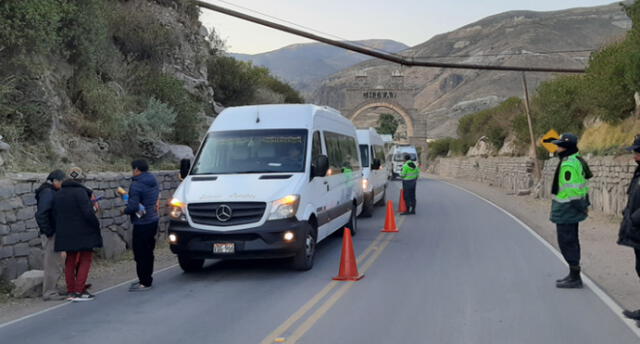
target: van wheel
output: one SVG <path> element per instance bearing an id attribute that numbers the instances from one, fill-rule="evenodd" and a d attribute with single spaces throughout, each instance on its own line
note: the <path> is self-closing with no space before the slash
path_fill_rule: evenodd
<path id="1" fill-rule="evenodd" d="M 187 256 L 182 255 L 178 255 L 178 261 L 180 266 L 185 273 L 191 273 L 196 272 L 202 270 L 204 263 L 204 259 L 197 259 L 191 258 Z"/>
<path id="2" fill-rule="evenodd" d="M 365 199 L 363 205 L 363 209 L 361 215 L 363 217 L 371 217 L 373 213 L 374 208 L 373 199 L 373 195 L 369 198 L 365 197 Z"/>
<path id="3" fill-rule="evenodd" d="M 316 248 L 316 236 L 315 231 L 310 224 L 306 224 L 304 232 L 304 242 L 302 246 L 298 251 L 294 257 L 292 262 L 292 266 L 295 270 L 304 271 L 310 270 L 313 266 Z"/>
<path id="4" fill-rule="evenodd" d="M 357 224 L 358 226 L 357 219 L 357 206 L 354 205 L 352 208 L 350 220 L 345 226 L 344 228 L 349 228 L 351 231 L 352 236 L 356 235 L 358 231 Z"/>
<path id="5" fill-rule="evenodd" d="M 386 201 L 386 186 L 383 191 L 383 194 L 381 198 L 378 202 L 375 203 L 375 206 L 381 207 L 385 205 Z"/>

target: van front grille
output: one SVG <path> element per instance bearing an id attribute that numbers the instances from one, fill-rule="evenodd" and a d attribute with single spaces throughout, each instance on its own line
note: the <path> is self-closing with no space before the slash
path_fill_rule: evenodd
<path id="1" fill-rule="evenodd" d="M 262 202 L 217 202 L 215 203 L 196 203 L 188 205 L 188 212 L 193 222 L 201 225 L 218 226 L 234 226 L 252 223 L 260 221 L 266 209 L 266 203 Z M 227 206 L 231 211 L 230 217 L 220 214 L 218 211 L 221 206 Z M 227 217 L 229 219 L 224 221 Z"/>

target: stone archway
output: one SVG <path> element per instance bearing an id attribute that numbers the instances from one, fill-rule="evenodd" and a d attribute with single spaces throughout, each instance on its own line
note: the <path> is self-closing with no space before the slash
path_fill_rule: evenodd
<path id="1" fill-rule="evenodd" d="M 407 127 L 407 137 L 414 137 L 414 126 L 412 117 L 400 106 L 391 103 L 385 102 L 373 102 L 363 104 L 357 108 L 349 118 L 353 122 L 359 116 L 369 109 L 382 107 L 390 110 L 400 115 L 403 119 Z"/>

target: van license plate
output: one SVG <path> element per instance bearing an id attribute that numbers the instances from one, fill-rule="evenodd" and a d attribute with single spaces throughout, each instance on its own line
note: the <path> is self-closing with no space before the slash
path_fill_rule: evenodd
<path id="1" fill-rule="evenodd" d="M 235 244 L 233 243 L 214 243 L 213 252 L 213 253 L 218 254 L 231 254 L 235 253 Z"/>

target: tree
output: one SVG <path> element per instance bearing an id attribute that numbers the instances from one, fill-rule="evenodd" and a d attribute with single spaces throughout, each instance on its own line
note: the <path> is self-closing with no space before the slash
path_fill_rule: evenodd
<path id="1" fill-rule="evenodd" d="M 394 135 L 399 125 L 399 123 L 392 114 L 381 114 L 378 120 L 376 129 L 379 134 L 385 134 Z"/>

